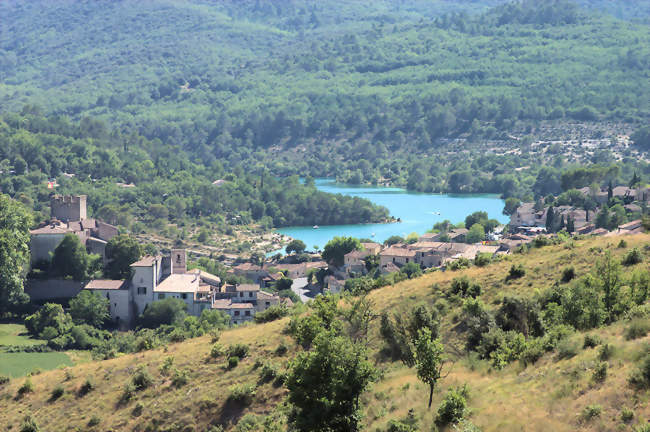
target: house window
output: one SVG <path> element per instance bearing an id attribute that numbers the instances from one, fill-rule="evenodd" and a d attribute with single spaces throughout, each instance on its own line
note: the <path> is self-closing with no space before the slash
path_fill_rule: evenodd
<path id="1" fill-rule="evenodd" d="M 244 297 L 244 293 L 242 292 L 241 291 L 239 297 Z"/>
<path id="2" fill-rule="evenodd" d="M 249 292 L 249 297 L 253 298 L 251 297 L 253 297 L 253 292 Z"/>
<path id="3" fill-rule="evenodd" d="M 249 310 L 245 311 L 245 316 L 250 316 L 251 314 Z"/>
<path id="4" fill-rule="evenodd" d="M 394 256 L 392 259 L 393 264 L 394 263 L 395 263 L 396 260 Z"/>
<path id="5" fill-rule="evenodd" d="M 240 311 L 234 311 L 234 316 L 240 316 Z"/>
<path id="6" fill-rule="evenodd" d="M 177 261 L 176 259 L 177 264 L 180 264 L 181 262 L 181 255 L 179 254 L 177 254 Z"/>
<path id="7" fill-rule="evenodd" d="M 158 300 L 161 300 L 165 298 L 165 294 L 163 293 L 159 293 L 158 296 Z"/>
<path id="8" fill-rule="evenodd" d="M 145 287 L 138 287 L 137 290 L 137 294 L 140 295 L 146 295 L 147 293 L 147 288 Z"/>
<path id="9" fill-rule="evenodd" d="M 409 263 L 409 258 L 406 258 L 406 263 Z"/>
<path id="10" fill-rule="evenodd" d="M 270 302 L 266 301 L 268 302 L 265 302 L 265 306 L 268 307 L 270 307 Z"/>
<path id="11" fill-rule="evenodd" d="M 187 293 L 182 293 L 182 299 L 187 299 Z"/>

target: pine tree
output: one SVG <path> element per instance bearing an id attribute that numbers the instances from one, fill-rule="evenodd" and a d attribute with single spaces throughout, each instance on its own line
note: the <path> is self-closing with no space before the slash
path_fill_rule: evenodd
<path id="1" fill-rule="evenodd" d="M 575 232 L 575 223 L 572 217 L 568 215 L 566 227 L 568 233 L 572 233 Z"/>
<path id="2" fill-rule="evenodd" d="M 634 175 L 629 185 L 630 188 L 633 188 L 639 185 L 641 181 L 637 174 L 635 170 Z"/>
<path id="3" fill-rule="evenodd" d="M 555 218 L 554 209 L 552 205 L 547 211 L 546 220 L 546 228 L 547 232 L 551 233 L 554 232 L 553 227 L 554 229 L 555 222 Z"/>
<path id="4" fill-rule="evenodd" d="M 610 180 L 608 184 L 608 200 L 611 200 L 613 197 L 613 190 L 612 181 Z"/>

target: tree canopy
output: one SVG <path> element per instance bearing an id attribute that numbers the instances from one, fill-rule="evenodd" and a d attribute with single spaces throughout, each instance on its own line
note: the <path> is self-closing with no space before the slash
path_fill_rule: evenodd
<path id="1" fill-rule="evenodd" d="M 23 284 L 30 258 L 29 247 L 30 240 L 29 229 L 33 219 L 30 213 L 23 205 L 4 194 L 0 194 L 0 317 L 8 312 L 15 311 L 15 307 L 24 305 L 28 302 L 28 298 L 23 289 Z"/>

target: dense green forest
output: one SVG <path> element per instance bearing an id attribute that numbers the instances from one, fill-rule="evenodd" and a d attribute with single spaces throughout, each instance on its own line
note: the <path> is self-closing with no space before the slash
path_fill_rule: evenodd
<path id="1" fill-rule="evenodd" d="M 169 222 L 183 223 L 189 218 L 225 228 L 227 224 L 233 225 L 257 222 L 267 227 L 293 225 L 356 223 L 386 220 L 387 210 L 362 199 L 316 191 L 313 182 L 300 183 L 296 176 L 279 179 L 271 175 L 260 165 L 249 166 L 245 171 L 240 165 L 228 172 L 220 162 L 201 164 L 192 162 L 182 151 L 158 140 L 152 141 L 134 134 L 124 135 L 117 131 L 112 131 L 99 121 L 87 118 L 77 124 L 60 117 L 44 118 L 31 107 L 27 107 L 19 114 L 8 114 L 0 119 L 0 189 L 40 212 L 39 219 L 49 217 L 49 196 L 55 192 L 47 188 L 48 180 L 55 178 L 59 185 L 55 193 L 86 193 L 91 214 L 138 232 L 150 227 L 161 229 Z M 212 184 L 216 179 L 223 180 L 220 184 Z"/>
<path id="2" fill-rule="evenodd" d="M 607 123 L 615 126 L 593 132 L 594 138 L 609 138 L 621 123 L 634 131 L 650 119 L 650 35 L 648 2 L 592 0 L 505 3 L 497 0 L 433 1 L 329 1 L 288 0 L 116 2 L 4 2 L 0 7 L 7 29 L 0 34 L 0 110 L 18 112 L 27 104 L 40 107 L 46 115 L 54 114 L 95 126 L 103 133 L 138 138 L 125 144 L 131 152 L 145 151 L 159 173 L 159 154 L 187 155 L 184 163 L 201 172 L 205 181 L 230 173 L 261 176 L 261 165 L 272 176 L 336 177 L 349 183 L 391 183 L 422 191 L 493 192 L 523 198 L 560 191 L 559 173 L 586 164 L 623 164 L 618 180 L 626 183 L 636 171 L 648 175 L 648 165 L 631 153 L 620 155 L 600 151 L 581 160 L 570 160 L 558 146 L 528 151 L 541 121 L 560 126 Z M 283 205 L 281 217 L 272 204 L 263 211 L 248 204 L 232 207 L 261 217 L 269 216 L 275 226 L 308 221 Z M 107 176 L 140 183 L 149 170 L 132 169 L 144 159 L 128 157 L 120 174 L 118 165 Z M 515 153 L 488 148 L 492 142 L 523 150 Z M 250 202 L 269 204 L 269 198 L 257 197 Z M 172 189 L 187 186 L 170 180 Z M 555 185 L 540 187 L 546 178 Z M 186 208 L 197 208 L 196 203 L 186 202 Z"/>

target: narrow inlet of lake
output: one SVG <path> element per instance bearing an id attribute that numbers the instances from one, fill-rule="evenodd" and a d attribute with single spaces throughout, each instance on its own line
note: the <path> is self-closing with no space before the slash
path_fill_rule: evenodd
<path id="1" fill-rule="evenodd" d="M 310 251 L 316 247 L 321 250 L 329 240 L 336 236 L 344 236 L 370 239 L 381 244 L 392 235 L 406 236 L 411 233 L 415 232 L 421 235 L 432 228 L 435 223 L 447 219 L 454 223 L 462 222 L 468 214 L 478 211 L 486 211 L 489 217 L 506 224 L 510 219 L 502 213 L 504 202 L 498 195 L 486 194 L 473 194 L 451 195 L 412 192 L 400 188 L 369 186 L 352 186 L 338 183 L 330 179 L 317 179 L 315 183 L 318 189 L 325 192 L 366 198 L 376 204 L 388 208 L 390 215 L 401 220 L 401 222 L 385 224 L 364 224 L 320 226 L 317 230 L 312 227 L 286 227 L 277 230 L 278 232 L 303 241 Z"/>

